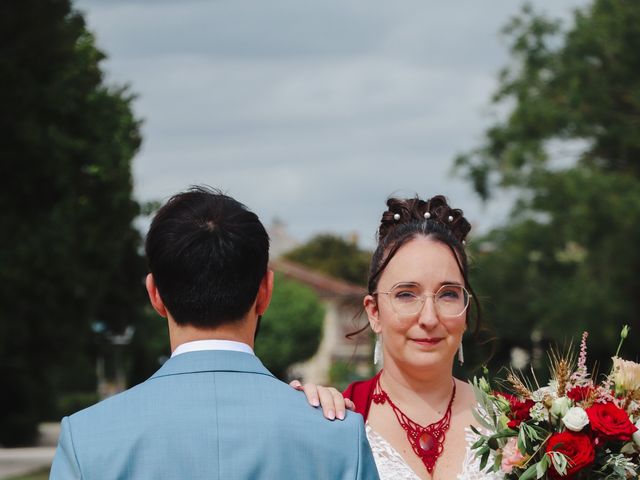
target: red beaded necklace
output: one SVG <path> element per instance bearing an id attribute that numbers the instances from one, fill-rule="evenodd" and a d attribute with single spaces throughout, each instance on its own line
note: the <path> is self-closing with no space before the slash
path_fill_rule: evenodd
<path id="1" fill-rule="evenodd" d="M 450 425 L 452 407 L 456 391 L 455 379 L 454 381 L 452 394 L 446 410 L 442 418 L 439 420 L 426 426 L 422 426 L 411 419 L 391 400 L 389 396 L 382 388 L 380 384 L 380 375 L 378 375 L 372 399 L 377 404 L 383 404 L 387 401 L 403 429 L 406 431 L 407 437 L 415 453 L 423 462 L 429 474 L 432 474 L 434 468 L 437 460 L 444 450 L 445 435 Z"/>

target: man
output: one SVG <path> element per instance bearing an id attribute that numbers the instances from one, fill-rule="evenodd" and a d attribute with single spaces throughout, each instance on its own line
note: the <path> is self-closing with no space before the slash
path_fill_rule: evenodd
<path id="1" fill-rule="evenodd" d="M 51 471 L 51 479 L 270 479 L 378 479 L 360 415 L 349 413 L 343 422 L 326 421 L 319 410 L 311 408 L 303 395 L 273 377 L 253 353 L 254 340 L 260 320 L 270 301 L 273 285 L 273 273 L 267 269 L 269 238 L 257 216 L 231 197 L 205 188 L 194 188 L 170 199 L 155 216 L 146 239 L 146 250 L 150 271 L 145 282 L 151 303 L 160 315 L 167 318 L 172 356 L 149 380 L 129 390 L 64 419 L 58 447 Z"/>

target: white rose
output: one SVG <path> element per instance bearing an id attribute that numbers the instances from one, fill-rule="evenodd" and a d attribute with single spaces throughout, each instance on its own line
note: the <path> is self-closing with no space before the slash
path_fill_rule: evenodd
<path id="1" fill-rule="evenodd" d="M 562 419 L 562 421 L 567 428 L 572 431 L 577 432 L 581 431 L 585 426 L 589 424 L 589 419 L 587 414 L 583 408 L 579 407 L 571 407 L 566 413 Z"/>
<path id="2" fill-rule="evenodd" d="M 553 400 L 552 405 L 550 410 L 552 415 L 557 418 L 562 417 L 567 413 L 571 406 L 572 402 L 568 397 L 564 396 Z"/>
<path id="3" fill-rule="evenodd" d="M 638 448 L 640 448 L 640 420 L 638 420 L 635 424 L 635 426 L 639 429 L 632 435 L 633 440 Z"/>

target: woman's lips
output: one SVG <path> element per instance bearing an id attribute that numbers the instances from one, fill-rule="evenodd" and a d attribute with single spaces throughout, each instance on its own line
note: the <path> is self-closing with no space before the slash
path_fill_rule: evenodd
<path id="1" fill-rule="evenodd" d="M 428 346 L 432 346 L 436 345 L 444 339 L 440 337 L 435 337 L 437 338 L 418 338 L 410 339 L 414 342 L 420 345 Z"/>

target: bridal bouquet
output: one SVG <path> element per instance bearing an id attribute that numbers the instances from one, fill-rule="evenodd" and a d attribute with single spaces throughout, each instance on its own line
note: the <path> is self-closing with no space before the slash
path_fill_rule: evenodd
<path id="1" fill-rule="evenodd" d="M 505 380 L 511 393 L 494 391 L 485 378 L 474 379 L 473 383 L 479 406 L 474 415 L 482 429 L 472 428 L 478 439 L 472 447 L 480 461 L 482 471 L 503 472 L 506 479 L 575 479 L 624 480 L 640 477 L 640 364 L 618 358 L 619 347 L 614 357 L 611 373 L 598 384 L 586 368 L 587 332 L 583 334 L 579 355 L 554 353 L 550 355 L 551 380 L 547 386 L 540 387 L 533 374 L 533 382 L 511 370 Z M 620 346 L 628 333 L 628 326 L 622 329 Z"/>

